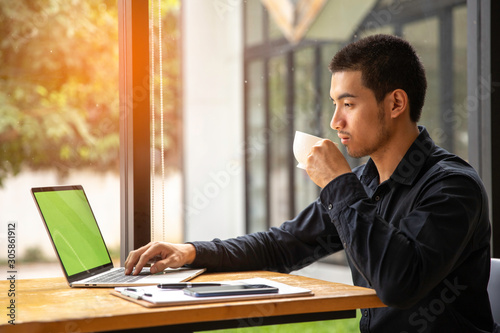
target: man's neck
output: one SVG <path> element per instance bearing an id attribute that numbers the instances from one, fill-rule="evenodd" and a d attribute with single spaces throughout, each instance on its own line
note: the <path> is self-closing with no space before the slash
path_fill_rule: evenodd
<path id="1" fill-rule="evenodd" d="M 420 133 L 416 124 L 413 126 L 409 126 L 406 128 L 395 132 L 385 146 L 378 150 L 370 156 L 377 168 L 379 175 L 379 184 L 389 179 L 405 155 L 408 150 Z"/>

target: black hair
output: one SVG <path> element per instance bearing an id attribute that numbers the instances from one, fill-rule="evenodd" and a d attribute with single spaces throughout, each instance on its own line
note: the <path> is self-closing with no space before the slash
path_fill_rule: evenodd
<path id="1" fill-rule="evenodd" d="M 397 89 L 401 89 L 405 91 L 409 99 L 411 120 L 415 122 L 419 121 L 424 103 L 427 84 L 424 68 L 415 50 L 410 43 L 398 36 L 379 34 L 366 37 L 347 45 L 338 52 L 330 62 L 329 69 L 332 73 L 346 71 L 361 71 L 363 85 L 372 90 L 378 103 L 382 102 L 387 94 Z"/>

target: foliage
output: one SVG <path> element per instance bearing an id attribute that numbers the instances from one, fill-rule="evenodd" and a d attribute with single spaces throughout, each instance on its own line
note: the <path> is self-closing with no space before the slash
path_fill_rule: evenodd
<path id="1" fill-rule="evenodd" d="M 341 333 L 354 333 L 359 332 L 359 322 L 361 318 L 359 309 L 356 313 L 356 318 L 348 319 L 333 320 L 312 322 L 308 322 L 293 324 L 288 324 L 265 326 L 232 329 L 213 331 L 207 333 L 283 333 L 328 333 L 332 332 Z"/>
<path id="2" fill-rule="evenodd" d="M 118 33 L 116 1 L 94 1 L 20 0 L 0 2 L 0 61 L 2 65 L 0 72 L 0 179 L 19 172 L 24 165 L 35 169 L 53 167 L 64 173 L 75 167 L 89 165 L 102 169 L 117 168 L 119 138 L 118 121 Z"/>
<path id="3" fill-rule="evenodd" d="M 119 162 L 119 87 L 118 21 L 116 0 L 18 0 L 0 2 L 0 186 L 6 177 L 18 174 L 25 166 L 32 169 L 55 168 L 62 176 L 75 168 L 90 167 L 95 171 L 118 170 Z M 177 124 L 179 61 L 177 55 L 178 23 L 176 10 L 179 2 L 168 0 L 166 7 L 171 13 L 164 14 L 164 31 L 165 48 L 175 55 L 164 60 L 164 88 L 166 99 L 167 124 Z M 178 132 L 165 136 L 166 150 L 179 146 L 176 140 Z"/>
<path id="4" fill-rule="evenodd" d="M 50 262 L 51 260 L 45 257 L 43 252 L 41 248 L 37 245 L 34 245 L 27 248 L 23 257 L 18 261 L 25 263 L 37 263 Z"/>

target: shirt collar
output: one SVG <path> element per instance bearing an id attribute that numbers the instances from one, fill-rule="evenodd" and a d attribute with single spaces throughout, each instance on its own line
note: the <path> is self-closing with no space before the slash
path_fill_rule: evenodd
<path id="1" fill-rule="evenodd" d="M 395 181 L 405 185 L 411 185 L 415 180 L 431 152 L 435 147 L 434 143 L 425 127 L 421 126 L 418 126 L 420 133 L 414 142 L 410 147 L 403 158 L 400 162 L 390 178 Z M 369 184 L 374 178 L 378 177 L 378 171 L 372 159 L 370 158 L 365 167 L 361 176 L 362 183 Z"/>

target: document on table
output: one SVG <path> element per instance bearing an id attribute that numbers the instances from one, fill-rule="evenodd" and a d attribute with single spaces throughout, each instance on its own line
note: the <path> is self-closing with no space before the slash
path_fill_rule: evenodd
<path id="1" fill-rule="evenodd" d="M 261 278 L 254 278 L 250 279 L 233 281 L 222 281 L 221 284 L 264 284 L 275 287 L 279 289 L 278 293 L 268 294 L 259 294 L 241 295 L 227 296 L 205 297 L 197 297 L 185 295 L 183 290 L 162 289 L 155 286 L 117 287 L 111 293 L 111 294 L 146 307 L 156 307 L 210 303 L 235 301 L 261 299 L 307 296 L 313 296 L 313 291 L 303 288 L 295 287 L 273 281 L 273 280 Z"/>

